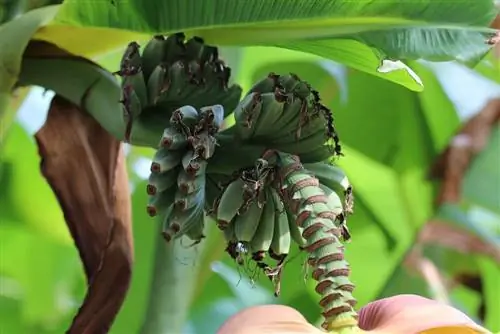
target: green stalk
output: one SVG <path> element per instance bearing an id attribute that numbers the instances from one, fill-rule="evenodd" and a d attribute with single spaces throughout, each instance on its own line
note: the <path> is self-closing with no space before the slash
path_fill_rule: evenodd
<path id="1" fill-rule="evenodd" d="M 140 333 L 144 334 L 181 333 L 187 318 L 198 270 L 199 256 L 202 251 L 203 242 L 196 247 L 187 248 L 189 241 L 183 240 L 183 244 L 177 241 L 168 243 L 164 240 L 161 234 L 162 223 L 158 224 L 160 228 L 157 234 L 154 261 L 153 276 L 146 315 Z"/>

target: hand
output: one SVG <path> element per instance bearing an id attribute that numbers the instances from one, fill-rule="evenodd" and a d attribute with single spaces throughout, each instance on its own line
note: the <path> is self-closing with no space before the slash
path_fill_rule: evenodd
<path id="1" fill-rule="evenodd" d="M 448 333 L 459 334 L 492 333 L 476 324 L 467 316 L 460 311 L 448 305 L 416 295 L 399 295 L 375 301 L 362 308 L 359 313 L 359 326 L 365 333 L 380 334 L 431 334 Z M 325 332 L 309 324 L 299 312 L 290 307 L 279 305 L 264 305 L 245 309 L 227 320 L 219 330 L 217 334 L 317 334 Z"/>

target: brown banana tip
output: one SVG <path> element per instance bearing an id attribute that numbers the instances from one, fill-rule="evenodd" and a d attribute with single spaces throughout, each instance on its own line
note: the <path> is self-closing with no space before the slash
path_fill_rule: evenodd
<path id="1" fill-rule="evenodd" d="M 157 211 L 155 207 L 151 205 L 150 204 L 147 208 L 147 212 L 150 217 L 155 217 L 157 215 Z"/>
<path id="2" fill-rule="evenodd" d="M 146 188 L 147 194 L 150 195 L 156 195 L 157 191 L 157 189 L 154 185 L 148 184 Z"/>

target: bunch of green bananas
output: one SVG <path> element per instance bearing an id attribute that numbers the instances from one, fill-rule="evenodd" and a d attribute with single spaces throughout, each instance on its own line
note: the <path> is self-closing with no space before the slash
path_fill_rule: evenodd
<path id="1" fill-rule="evenodd" d="M 313 268 L 313 278 L 319 282 L 316 290 L 322 297 L 320 304 L 324 309 L 325 327 L 345 326 L 354 316 L 352 291 L 353 287 L 348 278 L 349 268 L 343 257 L 341 241 L 351 238 L 345 222 L 353 207 L 352 188 L 341 169 L 330 161 L 333 156 L 342 154 L 331 111 L 322 104 L 318 93 L 295 74 L 280 75 L 272 73 L 255 84 L 241 100 L 241 87 L 236 85 L 228 86 L 230 70 L 219 57 L 217 48 L 206 45 L 202 39 L 194 37 L 186 41 L 183 33 L 167 36 L 154 36 L 141 51 L 136 41 L 128 44 L 117 73 L 122 78 L 121 85 L 112 74 L 87 61 L 76 58 L 52 59 L 24 59 L 19 85 L 35 84 L 54 90 L 91 114 L 103 127 L 117 138 L 136 145 L 156 148 L 147 189 L 149 197 L 148 214 L 164 217 L 163 235 L 168 243 L 185 235 L 196 243 L 203 238 L 205 215 L 209 215 L 223 232 L 227 243 L 226 251 L 237 260 L 248 254 L 276 285 L 277 295 L 284 262 L 293 241 L 309 254 L 308 262 Z M 223 120 L 231 114 L 235 117 L 235 125 L 222 130 Z M 265 263 L 267 255 L 276 261 L 275 266 Z M 73 76 L 67 77 L 61 69 L 69 69 Z"/>
<path id="2" fill-rule="evenodd" d="M 146 45 L 141 56 L 137 43 L 131 43 L 124 54 L 118 74 L 122 76 L 122 100 L 125 120 L 130 126 L 126 138 L 133 143 L 157 147 L 153 160 L 147 191 L 150 197 L 148 212 L 151 216 L 161 214 L 165 217 L 163 234 L 167 242 L 185 235 L 196 243 L 202 239 L 206 212 L 224 233 L 227 244 L 226 251 L 236 259 L 246 252 L 276 284 L 276 294 L 279 294 L 279 281 L 284 263 L 293 241 L 310 254 L 308 263 L 314 267 L 313 278 L 319 281 L 317 291 L 323 296 L 320 302 L 324 309 L 326 327 L 330 325 L 330 319 L 337 318 L 339 313 L 348 314 L 353 313 L 354 300 L 351 294 L 353 286 L 348 279 L 348 266 L 342 255 L 340 240 L 350 238 L 345 221 L 352 210 L 352 189 L 343 172 L 331 163 L 325 161 L 341 151 L 331 112 L 321 103 L 319 94 L 295 74 L 279 75 L 272 73 L 252 87 L 239 104 L 241 90 L 237 86 L 227 87 L 230 71 L 225 65 L 218 65 L 217 49 L 203 44 L 202 40 L 194 38 L 185 43 L 182 33 L 167 38 L 155 37 Z M 152 137 L 144 141 L 134 135 L 139 123 L 141 128 L 146 124 Z M 221 129 L 223 119 L 234 112 L 235 122 L 233 127 Z M 273 266 L 264 262 L 267 255 L 278 262 Z M 158 127 L 162 127 L 163 137 L 158 136 Z"/>
<path id="3" fill-rule="evenodd" d="M 188 105 L 196 109 L 217 104 L 223 106 L 227 110 L 232 110 L 240 100 L 241 88 L 236 85 L 228 86 L 230 70 L 219 57 L 217 48 L 205 44 L 201 38 L 194 37 L 186 41 L 183 32 L 166 37 L 156 36 L 146 44 L 141 55 L 139 43 L 130 42 L 122 58 L 119 70 L 114 73 L 122 77 L 122 85 L 121 102 L 123 106 L 123 121 L 126 125 L 125 140 L 135 145 L 155 147 L 159 135 L 167 125 L 166 121 L 170 118 L 172 112 L 181 107 Z"/>

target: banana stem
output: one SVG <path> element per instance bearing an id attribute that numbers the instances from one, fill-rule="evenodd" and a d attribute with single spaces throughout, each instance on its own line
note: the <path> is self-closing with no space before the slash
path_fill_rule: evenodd
<path id="1" fill-rule="evenodd" d="M 296 175 L 304 174 L 305 170 L 297 157 L 289 156 L 282 160 L 283 166 L 280 174 L 283 181 L 290 186 L 291 190 L 285 189 L 286 199 L 284 203 L 288 210 L 296 214 L 296 224 L 303 229 L 303 236 L 307 242 L 304 248 L 308 253 L 308 263 L 313 269 L 312 276 L 318 283 L 315 290 L 321 296 L 320 305 L 323 309 L 324 322 L 322 326 L 325 330 L 337 332 L 343 330 L 347 332 L 355 332 L 358 327 L 357 314 L 353 307 L 356 302 L 352 294 L 355 285 L 347 278 L 350 272 L 349 265 L 344 257 L 344 248 L 340 240 L 341 230 L 336 222 L 337 216 L 333 207 L 329 207 L 327 198 L 320 188 L 312 183 L 301 190 L 294 190 Z"/>
<path id="2" fill-rule="evenodd" d="M 157 234 L 155 256 L 154 271 L 149 298 L 148 308 L 145 317 L 140 333 L 145 334 L 172 333 L 181 333 L 187 317 L 189 309 L 195 281 L 197 276 L 198 263 L 199 255 L 202 251 L 203 243 L 195 247 L 188 248 L 178 242 L 166 243 L 159 230 Z M 158 224 L 161 228 L 162 224 Z"/>

